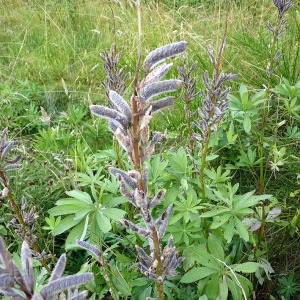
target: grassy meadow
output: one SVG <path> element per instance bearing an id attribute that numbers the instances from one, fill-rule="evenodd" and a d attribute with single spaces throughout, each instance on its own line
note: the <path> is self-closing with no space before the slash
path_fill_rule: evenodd
<path id="1" fill-rule="evenodd" d="M 300 212 L 299 208 L 300 182 L 300 9 L 298 1 L 280 16 L 275 6 L 281 1 L 211 0 L 141 0 L 141 35 L 140 40 L 136 0 L 0 0 L 0 130 L 8 129 L 7 135 L 2 133 L 0 147 L 0 193 L 0 234 L 14 260 L 18 262 L 22 241 L 26 239 L 35 252 L 47 252 L 41 260 L 34 258 L 35 289 L 39 290 L 47 281 L 59 256 L 66 252 L 65 275 L 92 271 L 94 278 L 79 289 L 88 291 L 90 299 L 195 299 L 199 300 L 232 299 L 300 299 Z M 144 274 L 137 267 L 139 256 L 134 245 L 151 252 L 151 241 L 121 222 L 124 217 L 141 228 L 145 227 L 142 211 L 127 201 L 119 187 L 120 176 L 113 177 L 109 166 L 128 171 L 134 170 L 127 151 L 118 145 L 118 140 L 109 129 L 106 120 L 93 116 L 89 108 L 90 104 L 108 106 L 108 90 L 104 87 L 111 78 L 104 68 L 100 53 L 110 56 L 113 43 L 116 51 L 121 53 L 117 68 L 125 67 L 124 74 L 128 72 L 122 96 L 129 103 L 134 90 L 139 88 L 135 80 L 137 59 L 140 53 L 142 62 L 155 48 L 187 40 L 187 47 L 183 55 L 167 60 L 174 62 L 165 79 L 180 78 L 178 70 L 185 64 L 188 71 L 195 62 L 195 69 L 188 74 L 189 84 L 172 93 L 176 98 L 173 105 L 153 115 L 149 124 L 151 138 L 158 131 L 166 134 L 150 157 L 141 164 L 141 170 L 148 169 L 148 197 L 154 197 L 161 189 L 166 190 L 165 197 L 151 211 L 151 217 L 159 218 L 172 203 L 173 212 L 160 243 L 165 247 L 171 234 L 178 256 L 185 258 L 175 274 L 165 277 L 161 289 L 159 280 Z M 11 144 L 12 156 L 21 155 L 22 169 L 8 171 L 5 150 L 9 140 L 19 140 L 18 144 Z M 205 94 L 213 109 L 207 114 L 210 121 L 207 136 L 199 124 L 189 125 L 203 117 Z M 101 259 L 92 257 L 75 243 L 76 238 L 100 247 Z M 23 222 L 32 208 L 39 215 L 29 224 Z M 93 217 L 103 208 L 112 212 L 96 222 Z M 221 91 L 230 86 L 230 95 L 218 100 L 218 83 Z M 206 45 L 210 45 L 218 64 L 212 64 Z M 211 79 L 209 87 L 202 78 L 207 70 Z M 222 74 L 239 74 L 236 78 L 222 79 Z M 191 90 L 194 81 L 194 92 L 204 91 L 193 99 Z M 193 137 L 196 132 L 202 136 L 198 141 Z M 147 74 L 141 67 L 140 78 Z M 0 283 L 0 294 L 6 295 Z M 266 27 L 272 23 L 273 32 Z M 219 47 L 225 47 L 221 56 Z M 85 206 L 79 200 L 91 204 Z"/>

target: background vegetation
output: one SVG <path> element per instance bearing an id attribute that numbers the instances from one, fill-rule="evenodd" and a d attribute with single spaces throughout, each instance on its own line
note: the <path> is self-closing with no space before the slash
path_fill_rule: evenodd
<path id="1" fill-rule="evenodd" d="M 185 103 L 179 99 L 181 91 L 176 92 L 177 99 L 173 107 L 155 115 L 151 122 L 153 131 L 168 131 L 168 141 L 162 143 L 157 152 L 161 154 L 149 162 L 149 183 L 155 192 L 164 187 L 168 190 L 162 207 L 174 202 L 173 214 L 166 234 L 174 236 L 174 244 L 182 257 L 186 258 L 178 276 L 169 281 L 166 290 L 168 299 L 207 299 L 203 295 L 213 299 L 213 291 L 204 288 L 210 284 L 220 283 L 207 275 L 190 281 L 182 276 L 195 267 L 207 267 L 196 254 L 189 260 L 194 245 L 219 244 L 226 250 L 219 258 L 230 265 L 254 262 L 265 263 L 264 268 L 243 275 L 251 297 L 251 285 L 258 299 L 298 299 L 300 277 L 299 244 L 299 204 L 300 74 L 300 15 L 297 0 L 286 15 L 285 33 L 276 44 L 276 49 L 285 55 L 280 60 L 282 66 L 269 79 L 265 70 L 270 60 L 271 33 L 267 28 L 268 23 L 276 24 L 277 12 L 272 1 L 202 0 L 158 1 L 142 1 L 142 48 L 143 60 L 152 49 L 185 39 L 189 43 L 185 56 L 187 66 L 198 63 L 191 76 L 196 78 L 195 90 L 205 89 L 201 77 L 207 69 L 210 75 L 214 70 L 205 46 L 210 44 L 216 54 L 222 43 L 227 13 L 228 21 L 226 45 L 222 58 L 221 69 L 240 76 L 226 84 L 231 86 L 231 104 L 209 147 L 210 161 L 206 162 L 205 182 L 211 189 L 207 196 L 210 207 L 201 218 L 205 225 L 197 223 L 202 213 L 201 186 L 196 182 L 197 174 L 195 164 L 201 165 L 201 146 L 194 156 L 188 151 L 189 133 Z M 118 190 L 118 182 L 108 174 L 107 167 L 116 164 L 119 157 L 112 135 L 103 119 L 92 117 L 88 107 L 90 103 L 107 105 L 106 90 L 102 83 L 107 78 L 99 54 L 108 52 L 115 40 L 117 52 L 122 51 L 119 67 L 126 65 L 127 78 L 124 98 L 129 99 L 132 93 L 137 56 L 138 30 L 135 1 L 51 0 L 40 1 L 0 0 L 0 129 L 9 128 L 9 138 L 21 141 L 16 151 L 22 155 L 22 169 L 9 173 L 10 189 L 20 208 L 24 196 L 30 208 L 35 207 L 39 215 L 36 226 L 39 247 L 51 255 L 53 261 L 67 250 L 67 275 L 88 270 L 96 274 L 94 282 L 86 287 L 97 300 L 109 297 L 106 275 L 114 276 L 120 299 L 142 299 L 155 295 L 152 283 L 143 277 L 133 265 L 138 259 L 133 245 L 142 241 L 119 224 L 118 217 L 110 216 L 107 227 L 91 240 L 102 248 L 107 265 L 104 269 L 85 252 L 74 245 L 74 239 L 79 233 L 67 222 L 59 224 L 65 216 L 53 210 L 60 198 L 81 196 L 70 192 L 76 190 L 89 193 L 94 201 L 101 197 L 101 205 L 118 208 L 139 222 Z M 254 204 L 253 211 L 237 214 L 241 220 L 251 217 L 261 221 L 263 225 L 255 231 L 249 229 L 254 225 L 244 223 L 247 233 L 235 227 L 232 239 L 222 237 L 222 226 L 210 225 L 222 217 L 220 200 L 229 199 L 251 192 L 267 197 Z M 15 215 L 6 198 L 2 196 L 0 212 L 0 231 L 11 253 L 18 253 L 21 245 L 12 226 L 7 226 Z M 177 67 L 183 65 L 182 58 L 176 58 L 168 77 L 178 78 Z M 190 104 L 189 110 L 194 113 L 202 103 L 202 97 L 198 95 Z M 262 165 L 265 189 L 260 193 L 259 175 Z M 268 103 L 261 101 L 268 85 Z M 266 125 L 261 121 L 266 110 L 269 119 Z M 229 289 L 228 298 L 236 299 L 233 291 Z M 126 153 L 121 151 L 122 160 L 127 163 Z M 89 226 L 85 235 L 81 232 L 80 237 L 89 237 Z M 217 243 L 211 235 L 212 231 L 219 238 Z M 266 131 L 261 140 L 261 127 Z M 217 255 L 211 249 L 207 253 Z"/>

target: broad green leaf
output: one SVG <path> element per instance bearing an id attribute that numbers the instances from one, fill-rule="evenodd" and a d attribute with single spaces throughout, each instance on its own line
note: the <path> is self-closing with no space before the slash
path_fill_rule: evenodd
<path id="1" fill-rule="evenodd" d="M 223 225 L 224 231 L 224 238 L 226 239 L 227 243 L 230 243 L 234 234 L 234 222 L 233 218 L 230 218 L 228 223 Z"/>
<path id="2" fill-rule="evenodd" d="M 175 224 L 176 223 L 183 217 L 184 213 L 185 212 L 181 212 L 179 213 L 178 213 L 174 216 L 173 216 L 169 222 L 169 225 Z"/>
<path id="3" fill-rule="evenodd" d="M 211 229 L 215 229 L 221 226 L 229 220 L 229 218 L 233 215 L 229 214 L 225 214 L 217 218 L 214 221 L 211 225 L 210 227 Z"/>
<path id="4" fill-rule="evenodd" d="M 70 215 L 72 216 L 68 216 L 60 221 L 57 226 L 56 225 L 52 232 L 52 235 L 58 235 L 64 232 L 73 227 L 81 221 L 79 220 L 74 220 L 74 215 Z"/>
<path id="5" fill-rule="evenodd" d="M 260 266 L 261 268 L 261 264 L 254 262 L 246 262 L 241 264 L 233 265 L 231 266 L 234 271 L 239 272 L 248 273 L 252 273 L 256 272 L 256 271 Z"/>
<path id="6" fill-rule="evenodd" d="M 209 276 L 215 273 L 217 273 L 217 270 L 205 267 L 194 267 L 186 273 L 185 274 L 180 281 L 183 283 L 191 283 L 197 281 L 201 279 Z"/>
<path id="7" fill-rule="evenodd" d="M 250 133 L 251 129 L 251 121 L 250 117 L 246 114 L 244 115 L 243 126 L 246 133 Z"/>
<path id="8" fill-rule="evenodd" d="M 200 217 L 203 218 L 211 217 L 222 214 L 226 212 L 228 212 L 231 210 L 228 208 L 219 208 L 221 209 L 216 208 L 212 208 L 212 210 L 201 214 Z"/>
<path id="9" fill-rule="evenodd" d="M 62 205 L 54 207 L 48 210 L 48 213 L 53 216 L 56 216 L 69 214 L 73 214 L 85 208 L 85 206 L 81 206 L 69 204 L 70 205 Z"/>
<path id="10" fill-rule="evenodd" d="M 238 285 L 238 284 L 233 276 L 232 275 L 233 279 L 227 277 L 227 281 L 228 287 L 231 293 L 232 297 L 233 300 L 239 300 L 243 299 L 242 296 L 241 289 Z"/>
<path id="11" fill-rule="evenodd" d="M 93 203 L 93 202 L 89 194 L 88 193 L 77 190 L 73 190 L 71 191 L 66 191 L 66 194 L 69 196 L 82 201 L 87 204 L 88 204 L 92 205 Z"/>
<path id="12" fill-rule="evenodd" d="M 87 220 L 81 220 L 77 225 L 72 228 L 66 240 L 66 245 L 71 244 L 75 244 L 75 240 L 77 239 L 81 239 L 81 235 L 82 237 L 84 230 L 86 233 L 85 226 L 85 221 Z"/>
<path id="13" fill-rule="evenodd" d="M 149 279 L 146 277 L 142 277 L 144 278 L 138 278 L 131 281 L 132 285 L 135 286 L 143 286 L 149 284 Z"/>
<path id="14" fill-rule="evenodd" d="M 249 280 L 245 277 L 239 274 L 236 274 L 236 276 L 240 283 L 242 287 L 245 292 L 246 296 L 249 296 L 251 291 L 253 290 L 253 287 L 251 281 Z"/>
<path id="15" fill-rule="evenodd" d="M 220 267 L 220 263 L 209 253 L 199 247 L 192 246 L 187 250 L 188 255 L 190 255 L 198 262 L 204 266 L 210 268 L 218 270 L 220 270 L 223 265 L 221 266 Z"/>
<path id="16" fill-rule="evenodd" d="M 227 300 L 228 296 L 228 292 L 227 277 L 225 276 L 223 276 L 223 280 L 222 281 L 219 285 L 219 298 L 217 299 L 222 300 Z"/>
<path id="17" fill-rule="evenodd" d="M 117 290 L 121 292 L 123 296 L 127 297 L 131 295 L 131 288 L 118 269 L 117 266 L 110 265 L 110 269 L 112 273 L 112 280 L 114 285 Z"/>
<path id="18" fill-rule="evenodd" d="M 223 244 L 221 240 L 217 238 L 214 234 L 210 234 L 208 238 L 208 248 L 211 254 L 217 258 L 223 261 L 224 261 L 224 255 Z"/>
<path id="19" fill-rule="evenodd" d="M 249 240 L 249 236 L 247 228 L 245 226 L 239 218 L 235 216 L 234 218 L 236 229 L 241 238 L 243 238 L 247 243 Z"/>
<path id="20" fill-rule="evenodd" d="M 56 203 L 57 206 L 64 205 L 69 205 L 86 206 L 91 206 L 91 204 L 87 204 L 81 200 L 80 200 L 73 198 L 61 198 L 63 199 L 59 199 Z"/>
<path id="21" fill-rule="evenodd" d="M 173 172 L 176 174 L 185 174 L 187 169 L 187 156 L 185 151 L 183 147 L 180 147 L 177 152 L 178 153 L 173 153 L 173 155 L 169 157 L 169 165 L 170 163 L 172 174 Z"/>
<path id="22" fill-rule="evenodd" d="M 175 201 L 180 191 L 180 185 L 178 184 L 176 184 L 167 190 L 166 196 L 165 194 L 164 199 L 164 208 L 168 207 L 171 204 Z"/>
<path id="23" fill-rule="evenodd" d="M 244 106 L 247 104 L 248 100 L 248 91 L 247 87 L 243 84 L 241 84 L 240 87 L 239 92 L 241 100 Z"/>
<path id="24" fill-rule="evenodd" d="M 253 206 L 257 205 L 261 200 L 266 200 L 271 198 L 273 196 L 271 195 L 257 195 L 253 196 L 253 195 L 255 191 L 253 191 L 245 194 L 240 198 L 235 206 L 235 210 L 239 210 L 239 209 Z"/>
<path id="25" fill-rule="evenodd" d="M 124 216 L 126 212 L 120 209 L 116 208 L 104 208 L 106 209 L 101 209 L 101 211 L 104 215 L 110 219 L 114 220 L 115 221 L 120 221 Z"/>
<path id="26" fill-rule="evenodd" d="M 217 299 L 219 294 L 219 285 L 222 279 L 221 278 L 219 274 L 217 274 L 213 276 L 212 277 L 209 281 L 205 289 L 206 294 L 209 296 L 209 299 Z"/>
<path id="27" fill-rule="evenodd" d="M 214 155 L 208 155 L 206 158 L 206 162 L 211 161 L 219 157 L 219 155 L 218 155 L 212 154 Z"/>
<path id="28" fill-rule="evenodd" d="M 79 211 L 75 213 L 75 217 L 74 220 L 81 219 L 85 217 L 85 216 L 91 212 L 91 209 L 89 208 L 85 208 L 81 210 L 79 210 Z"/>
<path id="29" fill-rule="evenodd" d="M 111 230 L 111 226 L 110 221 L 102 212 L 98 211 L 96 214 L 96 219 L 99 227 L 102 232 L 106 233 L 110 231 Z"/>

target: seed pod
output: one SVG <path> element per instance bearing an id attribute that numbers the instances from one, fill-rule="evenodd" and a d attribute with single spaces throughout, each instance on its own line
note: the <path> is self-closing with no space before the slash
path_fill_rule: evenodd
<path id="1" fill-rule="evenodd" d="M 96 255 L 96 256 L 99 260 L 101 257 L 101 253 L 99 249 L 95 246 L 87 242 L 79 240 L 76 240 L 76 243 L 81 247 L 91 252 Z"/>
<path id="2" fill-rule="evenodd" d="M 131 109 L 128 104 L 119 94 L 112 90 L 110 90 L 109 93 L 109 98 L 112 103 L 113 103 L 114 107 L 118 108 L 118 109 L 127 119 L 129 123 L 132 117 L 132 113 Z"/>
<path id="3" fill-rule="evenodd" d="M 174 63 L 166 64 L 165 63 L 157 67 L 149 74 L 147 76 L 145 79 L 144 84 L 144 86 L 158 81 L 163 78 L 166 73 L 170 70 Z"/>
<path id="4" fill-rule="evenodd" d="M 166 80 L 158 82 L 155 82 L 151 84 L 147 85 L 141 89 L 140 95 L 140 99 L 142 103 L 144 103 L 153 97 L 166 92 L 169 92 L 177 90 L 182 84 L 181 80 L 170 79 L 172 80 Z"/>
<path id="5" fill-rule="evenodd" d="M 175 57 L 183 53 L 184 52 L 186 48 L 188 43 L 184 41 L 180 41 L 180 42 L 170 44 L 156 49 L 148 54 L 144 62 L 144 68 L 146 75 L 153 67 L 169 58 Z"/>
<path id="6" fill-rule="evenodd" d="M 170 96 L 172 97 L 167 97 L 156 101 L 151 103 L 152 109 L 152 113 L 155 113 L 162 109 L 163 109 L 169 106 L 173 105 L 175 98 L 176 97 Z M 146 112 L 149 106 L 147 106 L 144 110 L 143 114 L 144 113 Z"/>
<path id="7" fill-rule="evenodd" d="M 124 115 L 113 109 L 108 108 L 100 105 L 91 105 L 90 108 L 91 112 L 96 116 L 104 118 L 110 121 L 113 121 L 119 123 L 121 128 L 123 129 L 127 127 L 128 123 L 128 121 L 126 117 Z"/>

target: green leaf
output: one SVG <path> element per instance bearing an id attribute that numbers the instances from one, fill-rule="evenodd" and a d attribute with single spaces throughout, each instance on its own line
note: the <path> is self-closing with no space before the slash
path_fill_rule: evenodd
<path id="1" fill-rule="evenodd" d="M 217 273 L 217 270 L 205 267 L 194 267 L 194 268 L 190 270 L 186 273 L 185 274 L 180 281 L 180 282 L 185 283 L 191 283 L 199 280 L 209 276 L 215 273 Z"/>
<path id="2" fill-rule="evenodd" d="M 101 209 L 101 211 L 104 215 L 110 219 L 114 220 L 115 221 L 120 221 L 124 216 L 126 212 L 120 209 L 116 208 L 104 208 L 106 209 Z"/>
<path id="3" fill-rule="evenodd" d="M 230 243 L 234 234 L 234 222 L 233 218 L 230 218 L 228 223 L 223 225 L 224 231 L 224 238 L 226 239 L 227 243 Z"/>
<path id="4" fill-rule="evenodd" d="M 212 210 L 201 214 L 200 217 L 203 218 L 211 217 L 222 214 L 226 212 L 228 212 L 231 210 L 228 208 L 219 208 L 221 209 L 216 208 L 212 208 Z"/>
<path id="5" fill-rule="evenodd" d="M 165 209 L 167 207 L 175 201 L 180 191 L 180 185 L 178 184 L 176 184 L 169 188 L 165 196 L 164 197 L 164 205 Z"/>
<path id="6" fill-rule="evenodd" d="M 211 225 L 210 227 L 211 229 L 215 229 L 221 226 L 227 222 L 232 215 L 230 214 L 225 214 L 217 218 L 214 221 Z"/>
<path id="7" fill-rule="evenodd" d="M 58 235 L 64 232 L 73 227 L 81 221 L 82 220 L 74 220 L 74 215 L 70 215 L 72 216 L 68 216 L 60 221 L 58 225 L 53 229 L 52 234 L 53 236 Z"/>
<path id="8" fill-rule="evenodd" d="M 248 273 L 252 273 L 256 272 L 256 271 L 260 266 L 261 268 L 261 264 L 254 262 L 246 262 L 241 264 L 233 265 L 231 266 L 234 271 L 239 272 Z"/>
<path id="9" fill-rule="evenodd" d="M 244 106 L 245 106 L 248 101 L 248 91 L 247 87 L 243 84 L 241 84 L 240 87 L 239 91 L 241 100 Z"/>
<path id="10" fill-rule="evenodd" d="M 247 228 L 245 226 L 239 218 L 235 216 L 234 218 L 235 222 L 235 224 L 237 231 L 241 238 L 243 238 L 247 243 L 249 240 L 249 236 Z"/>
<path id="11" fill-rule="evenodd" d="M 243 126 L 246 133 L 250 133 L 251 129 L 251 121 L 250 117 L 246 114 L 244 116 Z"/>
<path id="12" fill-rule="evenodd" d="M 81 210 L 77 212 L 76 212 L 74 220 L 81 219 L 85 217 L 85 216 L 91 212 L 91 209 L 89 208 L 85 208 Z"/>
<path id="13" fill-rule="evenodd" d="M 110 231 L 111 230 L 111 226 L 110 221 L 101 211 L 98 211 L 96 214 L 96 219 L 99 227 L 102 232 L 106 233 Z"/>
<path id="14" fill-rule="evenodd" d="M 217 274 L 213 276 L 208 283 L 205 289 L 206 294 L 209 296 L 209 299 L 217 299 L 219 294 L 219 285 L 221 281 L 221 276 L 220 278 L 219 274 Z"/>
<path id="15" fill-rule="evenodd" d="M 218 270 L 220 270 L 223 265 L 221 266 L 220 267 L 220 263 L 209 253 L 199 247 L 192 246 L 187 249 L 187 251 L 188 255 L 191 255 L 195 260 L 201 264 L 206 267 L 211 268 Z"/>
<path id="16" fill-rule="evenodd" d="M 169 222 L 169 226 L 170 225 L 177 223 L 184 215 L 184 212 L 179 212 L 181 213 L 178 213 L 174 216 L 173 216 Z"/>
<path id="17" fill-rule="evenodd" d="M 222 281 L 219 285 L 219 299 L 222 300 L 227 300 L 228 296 L 228 290 L 227 279 L 226 281 L 227 277 L 225 276 L 223 276 L 223 280 Z"/>
<path id="18" fill-rule="evenodd" d="M 171 172 L 177 174 L 182 175 L 186 173 L 187 167 L 187 156 L 185 151 L 183 147 L 180 147 L 177 152 L 178 153 L 172 153 L 172 154 L 169 158 L 169 163 L 171 167 Z"/>
<path id="19" fill-rule="evenodd" d="M 64 205 L 68 205 L 85 206 L 91 206 L 90 204 L 86 204 L 86 203 L 78 199 L 72 198 L 61 198 L 63 199 L 59 199 L 56 203 L 57 206 Z"/>
<path id="20" fill-rule="evenodd" d="M 110 265 L 110 267 L 112 274 L 112 279 L 113 283 L 117 290 L 121 292 L 123 296 L 127 297 L 131 295 L 131 288 L 118 269 L 117 266 L 114 266 Z"/>
<path id="21" fill-rule="evenodd" d="M 93 202 L 89 194 L 88 193 L 77 190 L 74 190 L 70 191 L 66 191 L 66 193 L 67 195 L 76 199 L 80 200 L 85 203 L 88 204 L 92 205 L 93 203 Z"/>
<path id="22" fill-rule="evenodd" d="M 68 236 L 66 241 L 66 245 L 71 244 L 75 244 L 75 240 L 77 239 L 81 239 L 81 237 L 82 237 L 84 230 L 86 234 L 86 229 L 85 222 L 87 220 L 81 220 L 77 225 L 73 227 Z"/>
<path id="23" fill-rule="evenodd" d="M 215 256 L 217 258 L 223 261 L 224 261 L 224 255 L 223 244 L 220 239 L 217 238 L 214 234 L 210 234 L 208 238 L 208 248 L 211 254 Z"/>
<path id="24" fill-rule="evenodd" d="M 62 205 L 54 207 L 48 210 L 48 213 L 53 216 L 56 216 L 69 214 L 73 214 L 85 208 L 85 206 L 80 206 L 69 204 L 67 205 Z"/>

